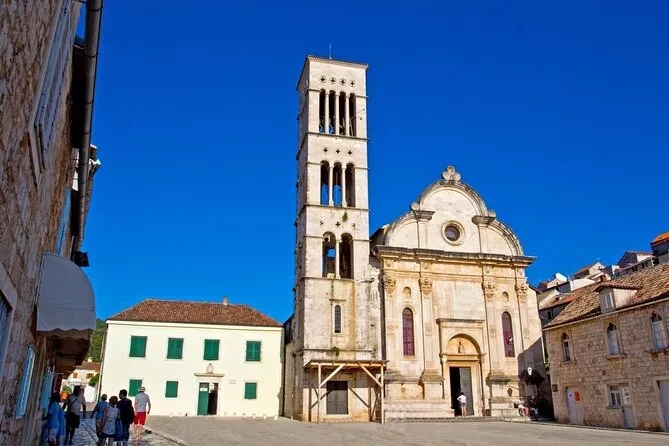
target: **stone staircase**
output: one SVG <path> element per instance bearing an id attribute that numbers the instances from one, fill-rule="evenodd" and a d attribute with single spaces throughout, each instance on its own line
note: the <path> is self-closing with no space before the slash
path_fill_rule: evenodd
<path id="1" fill-rule="evenodd" d="M 443 400 L 399 401 L 392 401 L 384 400 L 385 418 L 386 422 L 391 423 L 430 422 L 465 422 L 488 421 L 497 421 L 517 419 L 521 419 L 518 414 L 517 409 L 511 409 L 505 410 L 498 416 L 484 416 L 475 415 L 464 417 L 455 417 L 454 412 L 447 401 Z"/>

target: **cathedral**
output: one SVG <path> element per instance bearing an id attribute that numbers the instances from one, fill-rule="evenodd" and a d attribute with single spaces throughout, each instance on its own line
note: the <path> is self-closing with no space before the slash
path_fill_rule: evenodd
<path id="1" fill-rule="evenodd" d="M 297 156 L 298 168 L 294 300 L 294 313 L 285 325 L 283 415 L 305 421 L 399 421 L 409 419 L 437 419 L 462 415 L 456 398 L 462 394 L 467 398 L 466 415 L 502 417 L 518 415 L 514 402 L 537 391 L 537 381 L 527 378 L 545 376 L 536 294 L 528 285 L 524 271 L 535 259 L 525 255 L 516 234 L 496 217 L 477 192 L 450 166 L 411 203 L 404 214 L 370 234 L 368 194 L 366 64 L 307 56 L 297 86 L 299 99 Z"/>

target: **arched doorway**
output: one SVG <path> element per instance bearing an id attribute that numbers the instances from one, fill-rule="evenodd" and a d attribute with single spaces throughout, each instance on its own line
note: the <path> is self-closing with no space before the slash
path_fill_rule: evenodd
<path id="1" fill-rule="evenodd" d="M 460 405 L 457 400 L 458 396 L 463 392 L 467 399 L 466 416 L 482 416 L 482 395 L 480 350 L 476 341 L 468 336 L 460 334 L 451 338 L 447 345 L 443 374 L 444 374 L 446 398 L 450 400 L 455 416 L 462 416 Z"/>

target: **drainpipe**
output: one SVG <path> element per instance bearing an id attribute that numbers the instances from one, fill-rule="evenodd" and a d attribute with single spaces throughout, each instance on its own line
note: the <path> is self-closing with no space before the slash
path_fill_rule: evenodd
<path id="1" fill-rule="evenodd" d="M 78 175 L 79 217 L 75 235 L 75 251 L 80 251 L 83 240 L 86 212 L 87 192 L 89 176 L 90 151 L 94 97 L 100 39 L 100 34 L 102 15 L 102 6 L 103 0 L 87 0 L 86 5 L 86 19 L 84 40 L 85 72 L 85 95 L 83 125 L 83 134 L 79 152 Z"/>

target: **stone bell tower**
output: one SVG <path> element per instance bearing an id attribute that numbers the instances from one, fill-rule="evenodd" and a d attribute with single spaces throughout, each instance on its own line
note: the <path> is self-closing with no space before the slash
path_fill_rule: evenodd
<path id="1" fill-rule="evenodd" d="M 369 296 L 376 285 L 369 276 L 369 252 L 366 74 L 367 65 L 317 57 L 307 56 L 297 87 L 299 99 L 297 159 L 298 165 L 295 272 L 293 335 L 295 360 L 296 390 L 302 386 L 307 393 L 309 386 L 307 382 L 299 383 L 304 377 L 301 367 L 313 359 L 337 358 L 354 360 L 381 358 L 378 301 L 370 305 Z"/>

